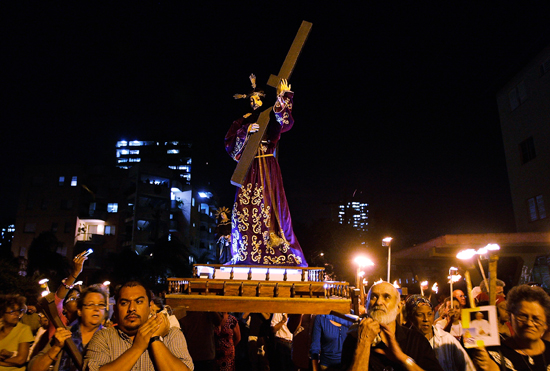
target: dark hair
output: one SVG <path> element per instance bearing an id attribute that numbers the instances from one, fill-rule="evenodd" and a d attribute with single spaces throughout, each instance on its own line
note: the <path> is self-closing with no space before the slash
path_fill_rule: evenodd
<path id="1" fill-rule="evenodd" d="M 125 283 L 118 287 L 115 294 L 115 301 L 118 305 L 118 302 L 120 298 L 120 293 L 123 288 L 128 287 L 135 287 L 140 286 L 144 288 L 145 289 L 148 300 L 148 302 L 150 302 L 152 297 L 150 290 L 141 282 L 136 280 L 132 280 Z"/>
<path id="2" fill-rule="evenodd" d="M 0 314 L 3 316 L 7 310 L 8 309 L 13 307 L 17 305 L 21 309 L 25 306 L 26 302 L 26 297 L 18 295 L 19 294 L 10 294 L 6 295 L 0 295 Z"/>
<path id="3" fill-rule="evenodd" d="M 451 298 L 458 303 L 459 303 L 460 308 L 461 307 L 460 302 L 456 297 L 446 297 L 443 303 L 443 307 L 446 307 L 446 303 L 451 301 Z"/>
<path id="4" fill-rule="evenodd" d="M 87 287 L 82 290 L 78 299 L 77 300 L 77 307 L 78 309 L 82 309 L 84 302 L 85 297 L 89 294 L 94 293 L 98 293 L 102 295 L 105 301 L 106 306 L 108 303 L 108 294 L 106 289 L 103 285 L 99 284 L 95 284 Z"/>
<path id="5" fill-rule="evenodd" d="M 160 309 L 161 311 L 164 307 L 164 300 L 162 298 L 154 296 L 152 300 L 154 304 L 158 306 Z"/>
<path id="6" fill-rule="evenodd" d="M 550 319 L 550 297 L 542 288 L 535 286 L 530 286 L 525 284 L 523 285 L 515 286 L 509 291 L 507 299 L 507 309 L 510 313 L 517 314 L 520 305 L 522 301 L 534 302 L 538 302 L 544 309 L 547 320 Z"/>
<path id="7" fill-rule="evenodd" d="M 65 305 L 67 301 L 70 296 L 71 293 L 76 292 L 78 293 L 78 297 L 80 297 L 81 290 L 80 289 L 80 285 L 79 285 L 69 290 L 63 299 L 63 306 Z"/>

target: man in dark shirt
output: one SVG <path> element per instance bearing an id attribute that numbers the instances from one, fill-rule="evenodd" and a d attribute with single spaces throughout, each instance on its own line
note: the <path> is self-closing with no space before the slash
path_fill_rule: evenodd
<path id="1" fill-rule="evenodd" d="M 405 370 L 410 371 L 431 370 L 442 371 L 434 352 L 427 339 L 418 332 L 404 328 L 396 323 L 396 318 L 401 306 L 399 291 L 391 284 L 386 282 L 382 282 L 372 286 L 368 294 L 366 306 L 368 318 L 364 318 L 359 325 L 351 329 L 343 345 L 342 358 L 343 370 L 369 370 L 380 371 L 392 368 L 395 371 Z"/>

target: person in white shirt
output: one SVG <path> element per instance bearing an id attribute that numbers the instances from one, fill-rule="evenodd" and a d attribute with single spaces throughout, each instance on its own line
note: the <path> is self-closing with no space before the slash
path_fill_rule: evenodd
<path id="1" fill-rule="evenodd" d="M 407 300 L 405 305 L 406 309 L 407 321 L 408 326 L 417 330 L 427 338 L 435 352 L 438 360 L 443 369 L 449 371 L 474 371 L 475 367 L 472 361 L 457 339 L 449 333 L 434 325 L 434 311 L 431 302 L 426 298 L 420 295 L 411 295 Z"/>
<path id="2" fill-rule="evenodd" d="M 271 327 L 275 337 L 274 357 L 273 358 L 275 365 L 272 369 L 284 371 L 293 371 L 294 367 L 291 354 L 293 335 L 287 326 L 288 320 L 288 315 L 285 313 L 274 313 L 271 322 Z"/>
<path id="3" fill-rule="evenodd" d="M 463 334 L 463 329 L 461 321 L 461 308 L 460 304 L 456 298 L 453 299 L 453 308 L 451 308 L 451 298 L 449 297 L 445 299 L 443 305 L 444 309 L 442 311 L 442 315 L 435 322 L 435 326 L 436 326 L 449 333 L 454 336 L 457 340 L 461 341 Z"/>
<path id="4" fill-rule="evenodd" d="M 477 335 L 482 336 L 490 336 L 490 325 L 488 321 L 484 319 L 484 314 L 481 312 L 476 312 L 475 317 L 476 319 L 472 321 L 471 322 L 470 324 L 472 328 L 476 328 L 477 332 Z"/>

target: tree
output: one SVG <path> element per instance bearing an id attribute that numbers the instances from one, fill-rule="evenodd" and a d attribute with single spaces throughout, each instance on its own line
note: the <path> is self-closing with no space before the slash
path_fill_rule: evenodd
<path id="1" fill-rule="evenodd" d="M 39 288 L 37 277 L 31 278 L 22 276 L 18 274 L 18 266 L 12 262 L 5 260 L 0 260 L 0 292 L 4 294 L 19 294 L 28 298 L 34 297 L 35 298 L 38 296 L 40 287 Z"/>
<path id="2" fill-rule="evenodd" d="M 71 266 L 68 260 L 56 251 L 60 244 L 54 233 L 50 232 L 42 232 L 38 237 L 34 238 L 29 248 L 28 258 L 27 275 L 30 277 L 38 275 L 46 277 L 53 283 L 55 288 L 60 284 L 62 279 L 68 275 Z"/>

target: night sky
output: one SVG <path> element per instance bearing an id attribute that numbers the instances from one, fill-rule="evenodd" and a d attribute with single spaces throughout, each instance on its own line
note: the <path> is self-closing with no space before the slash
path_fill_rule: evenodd
<path id="1" fill-rule="evenodd" d="M 153 1 L 95 3 L 91 2 L 4 2 L 0 5 L 2 38 L 0 46 L 2 93 L 2 175 L 1 218 L 14 217 L 24 164 L 69 162 L 89 164 L 114 161 L 116 140 L 179 138 L 193 142 L 196 153 L 195 166 L 206 166 L 223 205 L 231 206 L 235 188 L 229 182 L 235 164 L 223 150 L 223 138 L 232 121 L 248 111 L 246 102 L 233 100 L 233 94 L 249 92 L 248 74 L 256 73 L 259 85 L 278 72 L 302 20 L 313 22 L 313 28 L 290 82 L 295 93 L 293 130 L 283 135 L 280 145 L 280 162 L 290 207 L 295 223 L 310 223 L 328 215 L 329 205 L 358 192 L 370 203 L 373 226 L 395 237 L 395 245 L 403 247 L 445 234 L 515 231 L 495 93 L 535 51 L 550 40 L 550 1 L 364 1 L 358 4 L 272 2 L 268 5 L 245 6 L 240 2 L 178 2 Z"/>

